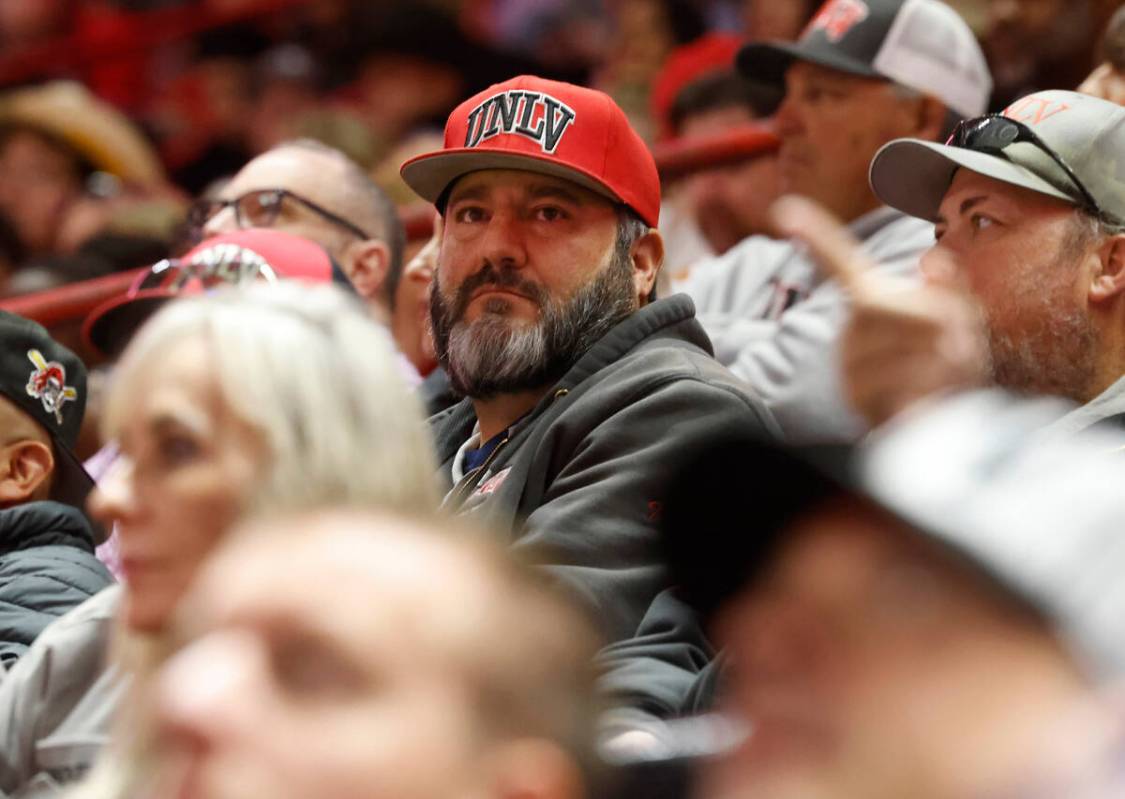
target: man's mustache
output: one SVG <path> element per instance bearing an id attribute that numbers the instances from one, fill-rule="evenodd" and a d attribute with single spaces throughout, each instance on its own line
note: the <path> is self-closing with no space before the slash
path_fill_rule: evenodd
<path id="1" fill-rule="evenodd" d="M 458 289 L 456 293 L 452 318 L 455 322 L 462 319 L 474 293 L 484 286 L 494 286 L 511 290 L 525 296 L 542 308 L 547 298 L 547 293 L 540 285 L 522 278 L 516 269 L 509 267 L 498 269 L 491 263 L 486 263 L 480 270 L 466 279 Z"/>

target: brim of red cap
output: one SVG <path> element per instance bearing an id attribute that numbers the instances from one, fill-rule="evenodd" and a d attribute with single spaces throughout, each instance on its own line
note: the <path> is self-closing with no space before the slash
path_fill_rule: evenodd
<path id="1" fill-rule="evenodd" d="M 114 358 L 118 356 L 135 333 L 158 309 L 176 296 L 185 296 L 162 288 L 141 290 L 134 295 L 116 297 L 95 308 L 87 317 L 82 327 L 82 335 L 87 345 L 104 356 Z"/>
<path id="2" fill-rule="evenodd" d="M 533 172 L 569 180 L 616 203 L 628 204 L 606 184 L 593 174 L 568 164 L 560 163 L 555 157 L 476 148 L 457 148 L 430 153 L 414 157 L 403 164 L 400 171 L 402 178 L 419 196 L 436 205 L 449 186 L 457 179 L 472 172 L 490 169 L 512 169 Z M 645 218 L 639 209 L 633 208 L 648 225 L 655 227 L 657 221 Z"/>
<path id="3" fill-rule="evenodd" d="M 801 43 L 770 42 L 748 44 L 739 51 L 736 60 L 737 69 L 746 78 L 784 89 L 785 75 L 794 61 L 805 61 L 846 73 L 863 77 L 884 78 L 871 65 L 858 59 L 852 58 L 829 48 L 825 49 L 810 47 Z"/>
<path id="4" fill-rule="evenodd" d="M 669 180 L 700 170 L 735 164 L 777 151 L 780 145 L 780 140 L 772 123 L 752 122 L 737 128 L 711 135 L 684 137 L 670 140 L 654 147 L 654 157 L 659 165 L 662 179 Z"/>

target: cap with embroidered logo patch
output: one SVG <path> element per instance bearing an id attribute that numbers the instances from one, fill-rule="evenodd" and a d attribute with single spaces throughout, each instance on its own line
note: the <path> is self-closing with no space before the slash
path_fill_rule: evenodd
<path id="1" fill-rule="evenodd" d="M 1125 225 L 1125 107 L 1095 97 L 1071 91 L 1058 90 L 1033 93 L 1014 102 L 1000 114 L 964 121 L 945 145 L 913 139 L 899 139 L 886 144 L 871 161 L 870 180 L 875 193 L 883 202 L 913 216 L 936 222 L 941 202 L 958 168 L 965 168 L 987 177 L 1070 202 L 1117 228 Z"/>
<path id="2" fill-rule="evenodd" d="M 630 208 L 651 227 L 657 227 L 661 197 L 659 178 L 652 155 L 619 106 L 608 95 L 596 90 L 532 76 L 522 76 L 492 86 L 462 103 L 451 114 L 446 124 L 443 149 L 412 158 L 402 165 L 402 179 L 423 198 L 437 205 L 452 182 L 467 173 L 487 169 L 518 169 L 564 178 Z"/>
<path id="3" fill-rule="evenodd" d="M 780 86 L 784 85 L 786 71 L 794 61 L 806 61 L 853 75 L 891 80 L 903 86 L 938 98 L 949 108 L 964 116 L 977 116 L 985 111 L 993 85 L 985 57 L 973 32 L 955 10 L 939 0 L 828 0 L 812 19 L 797 42 L 765 42 L 748 44 L 738 55 L 737 66 L 748 78 Z"/>
<path id="4" fill-rule="evenodd" d="M 5 344 L 0 350 L 0 393 L 47 432 L 54 443 L 55 465 L 49 498 L 85 511 L 85 499 L 95 484 L 74 453 L 85 411 L 87 399 L 86 368 L 82 361 L 71 351 L 54 340 L 45 328 L 33 321 L 0 310 L 0 338 Z M 96 538 L 100 539 L 101 527 L 91 520 Z"/>
<path id="5" fill-rule="evenodd" d="M 206 239 L 181 257 L 162 260 L 140 275 L 123 296 L 115 297 L 94 309 L 83 324 L 83 334 L 88 344 L 106 355 L 117 355 L 140 325 L 160 307 L 174 297 L 198 294 L 215 287 L 261 280 L 293 279 L 316 283 L 334 282 L 351 290 L 351 283 L 324 248 L 310 240 L 277 230 L 250 228 Z"/>

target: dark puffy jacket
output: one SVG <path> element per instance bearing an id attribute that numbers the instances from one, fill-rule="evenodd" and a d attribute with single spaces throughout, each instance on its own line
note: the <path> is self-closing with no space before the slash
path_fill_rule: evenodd
<path id="1" fill-rule="evenodd" d="M 25 652 L 44 627 L 113 582 L 112 576 L 95 556 L 92 529 L 82 513 L 74 507 L 50 501 L 29 503 L 0 511 L 0 664 L 6 669 Z"/>

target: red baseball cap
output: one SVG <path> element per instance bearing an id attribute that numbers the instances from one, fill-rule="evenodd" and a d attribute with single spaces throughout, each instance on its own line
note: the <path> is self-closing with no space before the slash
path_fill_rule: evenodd
<path id="1" fill-rule="evenodd" d="M 650 114 L 660 127 L 660 139 L 665 140 L 675 137 L 675 132 L 671 119 L 673 105 L 680 92 L 691 83 L 710 74 L 728 70 L 733 72 L 735 68 L 735 57 L 743 43 L 742 37 L 725 33 L 709 34 L 677 48 L 670 53 L 654 77 L 650 94 Z"/>
<path id="2" fill-rule="evenodd" d="M 124 295 L 116 297 L 95 308 L 84 321 L 82 332 L 87 344 L 106 355 L 117 355 L 139 327 L 161 306 L 175 297 L 196 295 L 223 285 L 237 285 L 256 280 L 294 279 L 314 283 L 338 282 L 351 288 L 345 275 L 321 246 L 308 239 L 271 229 L 246 229 L 206 239 L 181 257 L 162 260 L 140 275 Z"/>
<path id="3" fill-rule="evenodd" d="M 411 158 L 400 168 L 404 181 L 423 198 L 436 204 L 453 181 L 470 172 L 486 169 L 517 169 L 561 177 L 632 208 L 651 228 L 658 224 L 661 195 L 657 169 L 647 145 L 633 129 L 621 108 L 604 92 L 532 76 L 520 76 L 492 86 L 459 105 L 447 120 L 443 149 Z"/>

